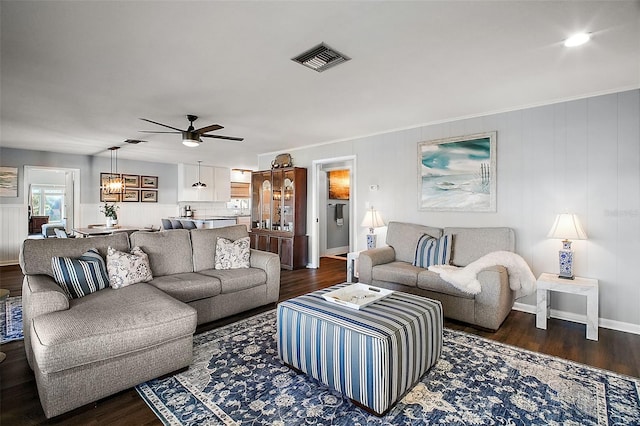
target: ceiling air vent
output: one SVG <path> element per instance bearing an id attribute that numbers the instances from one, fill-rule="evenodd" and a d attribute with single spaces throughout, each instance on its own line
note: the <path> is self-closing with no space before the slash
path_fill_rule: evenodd
<path id="1" fill-rule="evenodd" d="M 334 66 L 352 59 L 334 50 L 323 43 L 291 59 L 301 64 L 318 72 L 322 72 Z"/>

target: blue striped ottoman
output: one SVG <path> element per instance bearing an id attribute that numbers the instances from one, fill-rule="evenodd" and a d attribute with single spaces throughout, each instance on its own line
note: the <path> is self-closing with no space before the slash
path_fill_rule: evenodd
<path id="1" fill-rule="evenodd" d="M 277 339 L 279 356 L 286 364 L 311 376 L 377 415 L 384 415 L 419 379 L 440 358 L 443 339 L 443 316 L 440 302 L 411 294 L 396 292 L 360 310 L 348 308 L 326 301 L 322 294 L 345 286 L 341 284 L 279 303 L 277 310 Z"/>

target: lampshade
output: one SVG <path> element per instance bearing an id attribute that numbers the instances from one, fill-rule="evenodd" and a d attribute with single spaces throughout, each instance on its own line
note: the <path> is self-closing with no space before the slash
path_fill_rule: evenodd
<path id="1" fill-rule="evenodd" d="M 197 182 L 192 184 L 192 187 L 197 189 L 204 188 L 207 186 L 205 183 L 201 182 L 200 175 L 200 165 L 201 161 L 198 161 L 198 180 Z"/>
<path id="2" fill-rule="evenodd" d="M 587 239 L 587 235 L 581 226 L 577 215 L 568 213 L 561 214 L 558 214 L 552 227 L 548 234 L 548 238 L 571 240 L 578 240 Z"/>
<path id="3" fill-rule="evenodd" d="M 193 132 L 183 131 L 182 134 L 182 138 L 183 138 L 182 142 L 184 146 L 191 147 L 198 147 L 201 142 L 201 141 L 198 134 Z"/>
<path id="4" fill-rule="evenodd" d="M 361 224 L 362 227 L 370 228 L 371 229 L 385 226 L 385 223 L 381 215 L 375 210 L 372 208 L 367 211 L 363 220 Z"/>

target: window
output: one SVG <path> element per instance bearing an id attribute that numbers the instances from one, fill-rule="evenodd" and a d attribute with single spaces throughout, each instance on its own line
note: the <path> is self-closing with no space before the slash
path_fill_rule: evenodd
<path id="1" fill-rule="evenodd" d="M 32 211 L 32 215 L 41 216 L 49 216 L 49 223 L 54 222 L 61 222 L 65 215 L 64 208 L 65 204 L 64 200 L 65 194 L 65 187 L 61 185 L 32 185 L 30 196 Z"/>

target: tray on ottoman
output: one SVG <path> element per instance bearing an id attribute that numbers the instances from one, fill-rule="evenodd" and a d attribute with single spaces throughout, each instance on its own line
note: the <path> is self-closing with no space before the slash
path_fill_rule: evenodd
<path id="1" fill-rule="evenodd" d="M 324 294 L 345 287 L 341 284 L 279 303 L 277 310 L 277 339 L 279 356 L 286 364 L 311 376 L 377 415 L 384 415 L 439 359 L 442 349 L 443 314 L 440 302 L 415 295 L 397 292 L 358 310 L 332 303 L 323 298 Z"/>
<path id="2" fill-rule="evenodd" d="M 393 293 L 393 290 L 390 290 L 376 287 L 361 283 L 351 284 L 323 294 L 323 298 L 328 301 L 349 307 L 355 309 L 361 309 Z"/>

